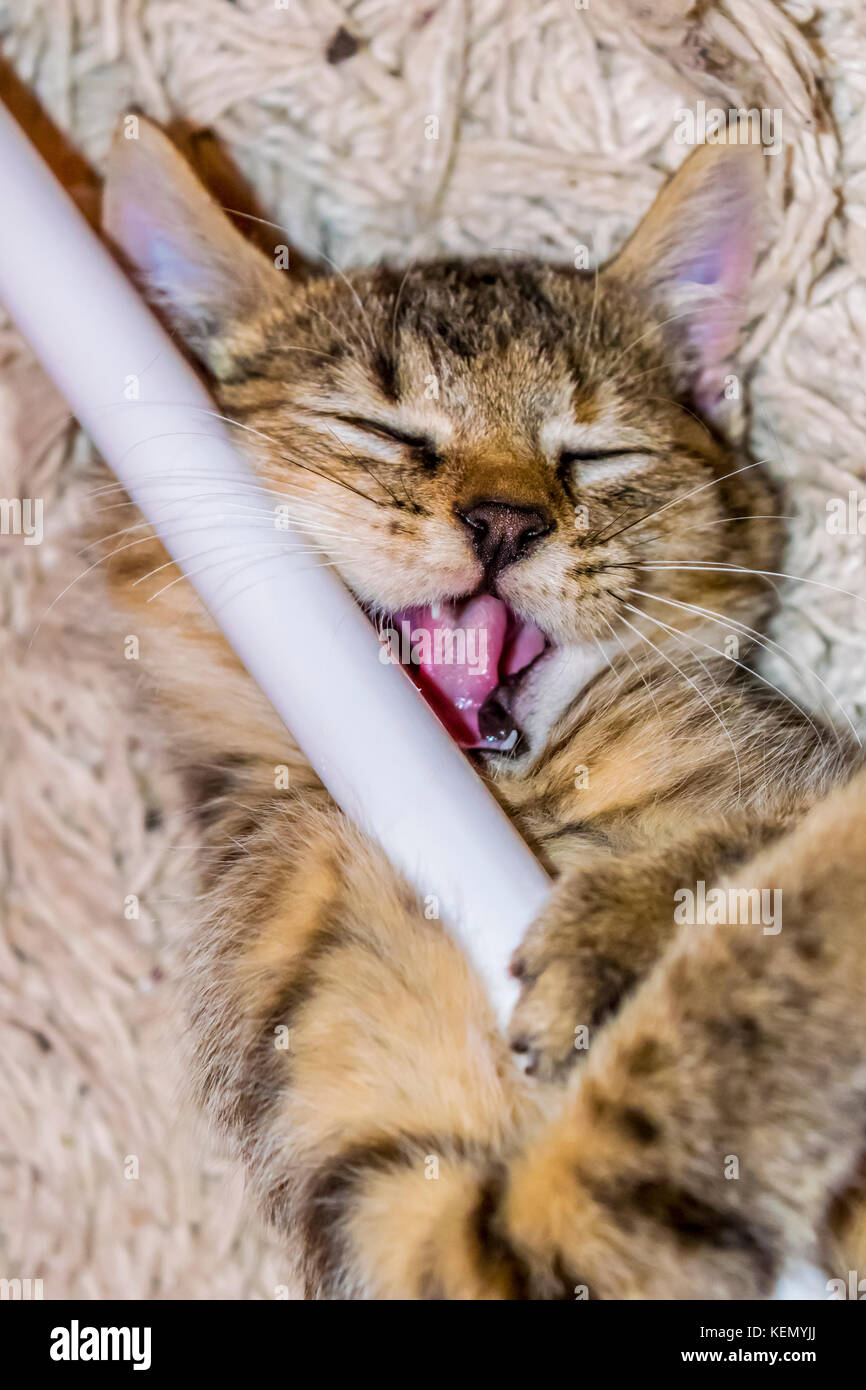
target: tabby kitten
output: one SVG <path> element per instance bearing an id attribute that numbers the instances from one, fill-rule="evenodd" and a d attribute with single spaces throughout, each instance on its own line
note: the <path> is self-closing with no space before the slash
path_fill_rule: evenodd
<path id="1" fill-rule="evenodd" d="M 529 259 L 446 259 L 294 283 L 238 234 L 164 138 L 145 123 L 137 140 L 117 139 L 106 184 L 106 231 L 197 360 L 260 478 L 263 515 L 287 501 L 377 623 L 431 639 L 462 626 L 484 637 L 487 661 L 478 678 L 423 656 L 412 674 L 558 882 L 550 907 L 532 927 L 512 966 L 522 985 L 507 1052 L 478 979 L 453 938 L 332 803 L 271 710 L 128 501 L 133 541 L 101 543 L 119 610 L 144 634 L 141 663 L 203 822 L 201 910 L 192 955 L 190 1007 L 195 1093 L 244 1161 L 262 1207 L 286 1238 L 310 1296 L 362 1298 L 732 1298 L 769 1296 L 786 1261 L 825 1255 L 830 1204 L 853 1177 L 861 1147 L 866 1091 L 866 954 L 863 950 L 866 804 L 850 740 L 796 707 L 750 667 L 772 604 L 781 543 L 775 494 L 761 468 L 724 442 L 724 387 L 752 264 L 762 159 L 753 148 L 703 147 L 685 162 L 623 251 L 597 275 Z M 675 893 L 700 884 L 784 891 L 784 927 L 676 925 Z M 289 790 L 275 790 L 274 767 L 289 768 Z"/>

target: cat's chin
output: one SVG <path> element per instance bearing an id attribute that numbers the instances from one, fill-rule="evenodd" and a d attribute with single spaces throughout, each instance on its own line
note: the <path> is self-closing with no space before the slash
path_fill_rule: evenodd
<path id="1" fill-rule="evenodd" d="M 559 717 L 610 663 L 616 652 L 622 650 L 614 643 L 588 640 L 560 646 L 550 645 L 525 673 L 515 692 L 511 708 L 512 716 L 521 733 L 516 755 L 530 763 L 534 753 L 546 745 L 552 726 Z"/>

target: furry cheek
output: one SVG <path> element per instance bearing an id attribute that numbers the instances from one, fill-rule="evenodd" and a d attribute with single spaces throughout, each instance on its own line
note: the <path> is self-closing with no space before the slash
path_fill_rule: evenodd
<path id="1" fill-rule="evenodd" d="M 519 615 L 530 617 L 539 624 L 556 645 L 567 645 L 609 635 L 608 624 L 616 619 L 619 594 L 627 596 L 627 588 L 631 581 L 623 552 L 605 556 L 603 561 L 562 541 L 552 541 L 534 557 L 505 571 L 498 584 L 500 594 Z M 597 565 L 601 563 L 607 565 L 622 564 L 623 568 L 598 573 Z"/>
<path id="2" fill-rule="evenodd" d="M 483 570 L 452 522 L 411 518 L 397 532 L 387 526 L 370 525 L 356 547 L 337 562 L 340 572 L 362 601 L 382 609 L 424 606 L 449 598 L 457 598 L 473 593 L 481 583 Z"/>

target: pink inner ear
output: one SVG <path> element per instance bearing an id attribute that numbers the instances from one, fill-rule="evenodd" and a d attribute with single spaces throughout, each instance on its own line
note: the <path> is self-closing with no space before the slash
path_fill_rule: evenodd
<path id="1" fill-rule="evenodd" d="M 698 354 L 700 365 L 694 388 L 695 400 L 701 410 L 710 415 L 717 404 L 722 382 L 723 368 L 736 345 L 741 319 L 743 301 L 754 261 L 751 230 L 746 215 L 744 225 L 733 227 L 726 223 L 712 230 L 717 244 L 707 246 L 682 268 L 677 277 L 679 284 L 696 284 L 715 288 L 719 296 L 699 305 L 687 324 L 687 336 Z"/>
<path id="2" fill-rule="evenodd" d="M 185 252 L 182 233 L 175 237 L 158 221 L 153 209 L 149 209 L 134 199 L 127 197 L 113 209 L 111 235 L 133 265 L 137 267 L 148 282 L 165 293 L 169 299 L 180 307 L 187 305 L 205 288 L 206 271 Z"/>
<path id="3" fill-rule="evenodd" d="M 154 221 L 131 196 L 129 188 L 124 188 L 122 196 L 116 194 L 111 203 L 108 229 L 112 238 L 129 260 L 146 274 L 151 271 L 153 259 L 152 247 L 155 231 Z"/>
<path id="4" fill-rule="evenodd" d="M 142 123 L 139 141 L 117 139 L 110 155 L 106 178 L 103 219 L 105 230 L 181 335 L 200 357 L 207 358 L 209 349 L 205 341 L 214 326 L 238 315 L 246 306 L 271 293 L 284 282 L 272 264 L 241 235 L 166 139 L 147 123 Z"/>

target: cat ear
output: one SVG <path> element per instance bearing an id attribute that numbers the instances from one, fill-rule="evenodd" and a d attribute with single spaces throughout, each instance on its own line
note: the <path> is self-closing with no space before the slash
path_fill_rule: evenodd
<path id="1" fill-rule="evenodd" d="M 746 296 L 754 265 L 763 176 L 760 146 L 751 144 L 700 145 L 665 187 L 629 241 L 608 267 L 609 273 L 649 298 L 660 314 L 682 382 L 702 411 L 712 418 L 723 401 L 726 368 L 737 344 L 745 313 Z"/>
<path id="2" fill-rule="evenodd" d="M 287 292 L 282 277 L 265 256 L 239 233 L 162 132 L 142 117 L 128 118 L 116 135 L 110 152 L 103 196 L 102 224 L 107 235 L 136 273 L 149 297 L 160 307 L 190 346 L 206 359 L 208 341 L 235 321 Z"/>

